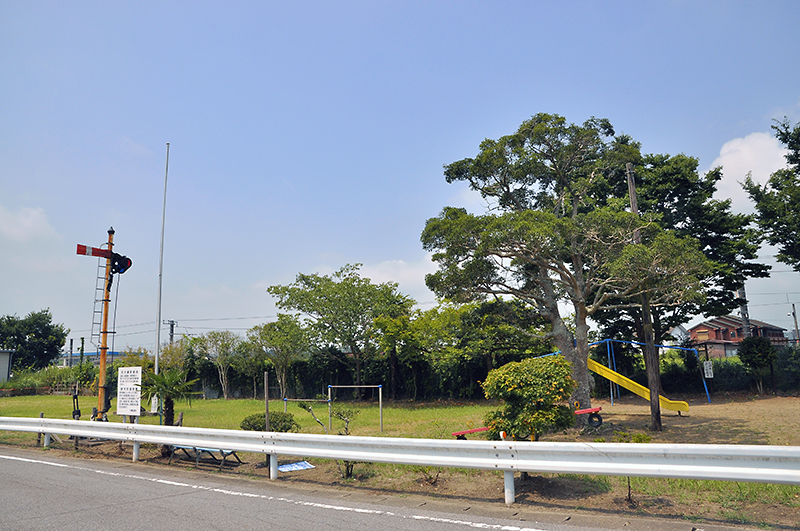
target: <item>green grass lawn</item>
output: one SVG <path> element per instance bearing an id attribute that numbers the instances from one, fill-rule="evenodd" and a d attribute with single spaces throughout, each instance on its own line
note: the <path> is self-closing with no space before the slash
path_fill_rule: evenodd
<path id="1" fill-rule="evenodd" d="M 343 407 L 354 409 L 358 412 L 349 425 L 350 435 L 433 438 L 451 438 L 451 432 L 483 426 L 483 417 L 494 407 L 487 404 L 468 404 L 458 405 L 436 402 L 429 404 L 393 404 L 383 409 L 383 433 L 380 429 L 380 410 L 376 402 L 342 403 Z M 175 403 L 176 420 L 179 412 L 184 412 L 183 426 L 229 429 L 239 429 L 241 422 L 246 416 L 264 411 L 264 400 L 239 399 L 235 400 L 194 400 L 190 403 Z M 42 412 L 46 418 L 72 419 L 72 397 L 57 395 L 0 397 L 0 416 L 23 417 L 38 417 Z M 296 402 L 270 400 L 270 412 L 286 410 L 293 415 L 301 427 L 301 433 L 324 433 L 323 429 L 313 418 L 309 412 L 301 409 Z M 92 408 L 97 406 L 97 397 L 79 397 L 82 419 L 89 420 Z M 328 408 L 326 403 L 310 403 L 316 416 L 327 426 L 328 422 Z M 334 417 L 330 433 L 335 434 L 343 429 L 343 422 Z M 115 400 L 112 400 L 110 422 L 122 422 L 122 417 L 115 415 Z M 159 416 L 145 416 L 140 419 L 141 423 L 158 424 Z M 0 441 L 11 434 L 0 432 Z"/>

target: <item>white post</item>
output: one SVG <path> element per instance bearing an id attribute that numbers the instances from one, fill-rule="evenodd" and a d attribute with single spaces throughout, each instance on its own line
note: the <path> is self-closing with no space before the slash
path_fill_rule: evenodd
<path id="1" fill-rule="evenodd" d="M 137 439 L 133 444 L 133 454 L 132 461 L 136 463 L 139 459 L 140 442 Z M 133 422 L 134 424 L 138 424 L 139 419 L 138 415 L 133 417 Z"/>
<path id="2" fill-rule="evenodd" d="M 328 389 L 328 401 L 329 417 L 329 421 L 328 430 L 332 430 L 332 408 L 331 395 L 332 397 L 331 391 L 331 387 L 329 384 Z"/>
<path id="3" fill-rule="evenodd" d="M 164 192 L 162 214 L 162 222 L 159 265 L 158 284 L 157 310 L 156 329 L 155 362 L 154 368 L 155 374 L 159 374 L 160 341 L 161 319 L 162 278 L 163 274 L 163 261 L 166 205 L 168 169 L 169 157 L 169 148 L 170 144 L 166 142 L 166 152 L 165 175 Z"/>
<path id="4" fill-rule="evenodd" d="M 43 445 L 45 448 L 49 447 L 51 438 L 50 433 L 45 433 L 44 436 L 44 440 Z"/>
<path id="5" fill-rule="evenodd" d="M 511 505 L 514 503 L 515 499 L 514 472 L 510 470 L 506 470 L 504 473 L 504 479 L 505 501 L 506 505 Z"/>
<path id="6" fill-rule="evenodd" d="M 379 401 L 380 423 L 380 431 L 383 432 L 383 420 L 382 399 L 382 385 L 379 385 Z"/>
<path id="7" fill-rule="evenodd" d="M 278 458 L 277 454 L 269 454 L 269 467 L 270 479 L 275 481 L 278 477 Z"/>

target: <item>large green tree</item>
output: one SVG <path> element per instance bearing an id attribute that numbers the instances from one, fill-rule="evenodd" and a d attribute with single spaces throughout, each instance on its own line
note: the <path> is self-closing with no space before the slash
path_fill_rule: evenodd
<path id="1" fill-rule="evenodd" d="M 232 368 L 239 374 L 250 379 L 252 383 L 253 394 L 253 398 L 257 397 L 258 384 L 263 378 L 264 371 L 267 367 L 268 359 L 266 353 L 261 349 L 254 345 L 248 340 L 243 343 L 241 347 L 231 361 Z"/>
<path id="2" fill-rule="evenodd" d="M 705 297 L 684 302 L 680 305 L 653 307 L 653 324 L 655 340 L 660 342 L 667 339 L 672 328 L 687 321 L 693 315 L 725 315 L 741 303 L 736 297 L 736 291 L 748 278 L 767 277 L 769 267 L 756 261 L 760 241 L 752 216 L 732 213 L 730 209 L 730 200 L 718 200 L 713 198 L 722 175 L 720 167 L 702 175 L 698 171 L 698 159 L 684 155 L 641 155 L 639 144 L 623 136 L 614 140 L 612 151 L 619 164 L 631 162 L 635 169 L 635 182 L 639 209 L 643 214 L 657 216 L 659 225 L 672 231 L 677 235 L 696 239 L 701 249 L 709 260 L 710 268 L 702 278 Z M 643 324 L 641 308 L 632 307 L 622 310 L 600 311 L 592 318 L 601 325 L 604 337 L 620 339 L 643 338 Z M 626 178 L 618 167 L 609 175 L 607 188 L 598 187 L 593 193 L 599 201 L 606 204 L 616 200 L 627 200 L 629 191 L 626 184 Z"/>
<path id="3" fill-rule="evenodd" d="M 759 394 L 763 394 L 763 384 L 762 369 L 770 367 L 773 383 L 773 391 L 775 382 L 773 365 L 777 357 L 777 352 L 771 341 L 766 337 L 746 337 L 738 344 L 738 356 L 743 364 L 751 369 L 755 378 L 758 392 Z"/>
<path id="4" fill-rule="evenodd" d="M 457 386 L 459 394 L 449 394 L 461 397 L 471 396 L 477 389 L 477 378 L 472 378 L 469 369 L 459 354 L 457 345 L 462 323 L 462 316 L 470 310 L 469 306 L 440 305 L 428 310 L 416 310 L 398 315 L 383 315 L 376 318 L 375 323 L 379 331 L 380 345 L 387 358 L 390 373 L 389 396 L 394 399 L 403 394 L 415 400 L 420 395 L 425 396 L 430 392 L 448 392 Z M 457 367 L 458 378 L 442 378 L 441 367 L 450 365 Z M 459 381 L 453 386 L 453 380 Z M 451 359 L 455 363 L 447 363 Z"/>
<path id="5" fill-rule="evenodd" d="M 198 345 L 198 350 L 200 355 L 210 360 L 216 368 L 224 399 L 228 399 L 230 394 L 229 377 L 230 368 L 231 368 L 237 355 L 241 354 L 243 343 L 241 337 L 230 331 L 211 331 L 199 338 Z"/>
<path id="6" fill-rule="evenodd" d="M 773 125 L 777 139 L 789 149 L 786 155 L 787 167 L 773 173 L 765 185 L 759 185 L 748 175 L 743 186 L 755 203 L 758 214 L 758 224 L 764 232 L 769 243 L 778 247 L 779 251 L 776 257 L 779 261 L 791 266 L 794 270 L 800 272 L 800 122 L 792 128 L 787 118 Z"/>
<path id="7" fill-rule="evenodd" d="M 248 339 L 252 351 L 271 361 L 275 369 L 282 398 L 287 397 L 287 377 L 289 366 L 309 349 L 308 334 L 295 316 L 284 314 L 278 314 L 277 321 L 255 326 L 248 333 Z"/>
<path id="8" fill-rule="evenodd" d="M 426 278 L 427 285 L 439 295 L 463 301 L 492 295 L 514 297 L 535 309 L 551 325 L 544 337 L 552 341 L 572 364 L 573 376 L 578 384 L 570 400 L 590 405 L 590 389 L 587 365 L 589 317 L 604 308 L 636 306 L 641 295 L 647 294 L 653 306 L 677 305 L 702 296 L 699 278 L 709 266 L 696 241 L 659 228 L 654 215 L 641 218 L 626 210 L 627 202 L 620 200 L 599 202 L 593 193 L 619 172 L 621 162 L 612 149 L 614 131 L 607 120 L 591 119 L 581 125 L 569 124 L 558 115 L 539 114 L 524 122 L 515 134 L 481 143 L 479 155 L 444 166 L 447 182 L 465 181 L 491 204 L 489 215 L 469 215 L 464 209 L 446 208 L 439 217 L 428 220 L 421 239 L 426 250 L 433 251 L 440 270 Z M 634 244 L 634 234 L 639 233 L 641 244 Z"/>
<path id="9" fill-rule="evenodd" d="M 294 283 L 285 286 L 277 285 L 269 287 L 267 291 L 277 299 L 277 306 L 282 309 L 299 312 L 306 317 L 307 327 L 320 348 L 334 346 L 347 353 L 354 366 L 354 380 L 356 385 L 362 385 L 362 371 L 365 362 L 377 353 L 375 318 L 381 315 L 396 316 L 408 311 L 415 301 L 397 291 L 397 284 L 391 282 L 375 284 L 359 274 L 360 264 L 346 265 L 331 275 L 298 274 Z"/>
<path id="10" fill-rule="evenodd" d="M 31 312 L 26 317 L 20 318 L 15 315 L 8 315 L 0 317 L 0 347 L 14 351 L 12 364 L 14 368 L 29 368 L 40 369 L 48 365 L 59 356 L 69 331 L 61 324 L 52 323 L 52 316 L 48 308 L 37 312 Z"/>
<path id="11" fill-rule="evenodd" d="M 547 326 L 546 321 L 528 306 L 516 299 L 509 300 L 493 299 L 474 306 L 463 314 L 461 331 L 459 335 L 458 348 L 462 349 L 466 356 L 482 359 L 488 372 L 509 362 L 518 361 L 531 356 L 539 356 L 552 352 L 552 346 L 541 338 Z"/>

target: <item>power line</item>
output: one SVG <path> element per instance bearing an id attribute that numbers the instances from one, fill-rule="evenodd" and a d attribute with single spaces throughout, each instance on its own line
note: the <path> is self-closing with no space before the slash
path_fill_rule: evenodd
<path id="1" fill-rule="evenodd" d="M 187 330 L 221 330 L 240 331 L 244 331 L 249 330 L 252 328 L 242 327 L 223 328 L 219 327 L 181 327 Z"/>
<path id="2" fill-rule="evenodd" d="M 191 322 L 214 321 L 220 321 L 241 320 L 264 319 L 275 318 L 278 316 L 274 315 L 270 315 L 268 316 L 240 317 L 213 318 L 191 319 L 176 319 L 177 321 L 182 322 Z"/>

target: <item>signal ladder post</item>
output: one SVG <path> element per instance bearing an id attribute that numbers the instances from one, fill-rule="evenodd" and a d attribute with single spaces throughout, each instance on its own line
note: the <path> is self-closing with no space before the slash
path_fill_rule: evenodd
<path id="1" fill-rule="evenodd" d="M 90 247 L 85 245 L 77 244 L 77 254 L 82 255 L 106 258 L 105 271 L 106 280 L 103 301 L 102 321 L 100 334 L 101 338 L 98 394 L 98 402 L 97 413 L 94 418 L 103 420 L 107 419 L 106 415 L 109 408 L 107 401 L 108 395 L 106 385 L 106 364 L 108 345 L 108 323 L 111 291 L 114 273 L 122 274 L 130 268 L 132 261 L 127 257 L 113 252 L 115 230 L 111 227 L 108 232 L 107 249 Z"/>

